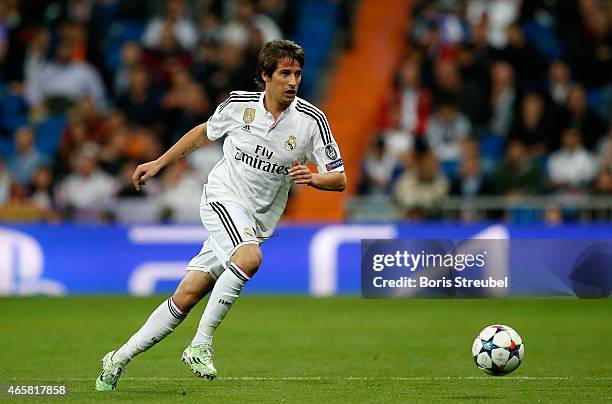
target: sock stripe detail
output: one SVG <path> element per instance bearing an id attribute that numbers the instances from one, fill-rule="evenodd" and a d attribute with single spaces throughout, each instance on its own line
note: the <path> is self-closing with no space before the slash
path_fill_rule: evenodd
<path id="1" fill-rule="evenodd" d="M 232 264 L 236 270 L 244 277 L 248 280 L 252 279 L 251 278 L 240 266 L 235 263 L 231 262 L 230 261 L 231 266 Z"/>
<path id="2" fill-rule="evenodd" d="M 186 314 L 184 314 L 177 310 L 173 305 L 173 304 L 171 296 L 167 301 L 167 303 L 169 310 L 173 317 L 174 317 L 178 319 L 184 319 L 186 316 Z"/>
<path id="3" fill-rule="evenodd" d="M 241 280 L 245 282 L 246 282 L 250 279 L 248 278 L 246 278 L 242 271 L 237 268 L 234 264 L 230 263 L 228 267 L 231 271 L 235 275 Z"/>
<path id="4" fill-rule="evenodd" d="M 218 202 L 211 202 L 210 204 L 212 208 L 218 215 L 224 227 L 229 235 L 234 246 L 236 246 L 243 241 L 240 235 L 227 210 L 223 205 Z"/>

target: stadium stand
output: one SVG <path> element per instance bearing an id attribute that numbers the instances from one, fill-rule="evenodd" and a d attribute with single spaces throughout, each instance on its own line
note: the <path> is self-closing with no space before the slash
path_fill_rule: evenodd
<path id="1" fill-rule="evenodd" d="M 402 31 L 406 24 L 408 1 L 391 2 L 385 7 L 381 7 L 374 1 L 362 1 L 355 17 L 354 40 L 355 47 L 341 54 L 332 78 L 328 96 L 323 106 L 337 141 L 341 146 L 349 183 L 349 192 L 354 192 L 357 188 L 359 164 L 363 156 L 372 133 L 371 129 L 376 119 L 377 101 L 382 99 L 386 88 L 391 84 L 393 69 L 397 64 L 403 48 Z M 287 217 L 291 220 L 342 220 L 345 215 L 343 198 L 335 194 L 318 192 L 308 189 L 300 189 L 293 197 L 289 204 Z"/>
<path id="2" fill-rule="evenodd" d="M 296 39 L 306 50 L 308 66 L 300 95 L 310 98 L 316 95 L 319 77 L 325 72 L 344 7 L 339 2 L 322 0 L 288 1 L 222 0 L 179 0 L 157 1 L 131 0 L 97 1 L 61 0 L 17 0 L 0 4 L 0 206 L 2 220 L 149 221 L 198 222 L 197 202 L 203 181 L 220 155 L 220 145 L 208 145 L 174 168 L 167 170 L 141 194 L 132 191 L 128 179 L 137 163 L 156 157 L 183 133 L 198 123 L 205 122 L 218 103 L 225 99 L 231 89 L 255 90 L 254 75 L 257 55 L 264 42 L 279 37 Z"/>
<path id="3" fill-rule="evenodd" d="M 397 67 L 396 79 L 382 105 L 375 138 L 367 154 L 374 155 L 382 143 L 385 149 L 374 169 L 369 159 L 364 160 L 359 195 L 347 202 L 348 218 L 354 220 L 412 220 L 439 219 L 468 221 L 502 219 L 514 222 L 542 222 L 610 220 L 612 201 L 603 196 L 610 193 L 608 147 L 612 129 L 610 93 L 612 87 L 612 8 L 609 2 L 589 1 L 475 1 L 416 1 L 408 8 L 412 18 L 406 28 L 406 51 Z M 423 165 L 432 165 L 433 158 L 438 160 L 438 174 L 422 172 Z M 391 181 L 383 187 L 375 186 L 381 177 Z M 398 156 L 398 145 L 405 149 Z"/>
<path id="4" fill-rule="evenodd" d="M 295 39 L 306 48 L 307 66 L 300 94 L 324 108 L 342 150 L 349 177 L 348 196 L 294 189 L 286 220 L 423 220 L 428 219 L 537 221 L 594 220 L 611 216 L 612 168 L 612 5 L 607 1 L 432 0 L 395 0 L 381 6 L 374 0 L 228 0 L 112 0 L 18 0 L 0 3 L 0 208 L 3 220 L 170 221 L 199 221 L 183 212 L 193 209 L 166 195 L 201 185 L 220 151 L 214 144 L 191 156 L 185 164 L 162 175 L 141 194 L 134 193 L 125 179 L 137 163 L 156 157 L 190 127 L 204 121 L 232 89 L 254 90 L 255 57 L 265 40 L 279 36 Z M 62 184 L 82 171 L 112 178 L 111 203 L 82 211 L 62 198 Z M 92 160 L 90 170 L 78 168 L 84 152 Z M 16 134 L 34 130 L 34 144 L 26 147 L 28 136 Z M 424 199 L 405 196 L 412 192 L 422 192 Z"/>

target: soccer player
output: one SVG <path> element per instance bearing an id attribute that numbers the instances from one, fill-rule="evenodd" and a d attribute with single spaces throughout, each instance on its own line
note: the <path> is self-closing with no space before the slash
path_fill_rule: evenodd
<path id="1" fill-rule="evenodd" d="M 247 282 L 254 276 L 262 262 L 261 242 L 273 233 L 286 206 L 290 185 L 294 183 L 328 191 L 343 191 L 346 185 L 343 162 L 324 113 L 296 95 L 301 80 L 304 61 L 304 51 L 299 45 L 287 40 L 275 40 L 266 44 L 259 54 L 256 80 L 265 87 L 263 92 L 234 92 L 219 106 L 207 122 L 192 129 L 158 159 L 138 166 L 133 175 L 133 183 L 138 190 L 163 167 L 195 150 L 207 142 L 224 138 L 223 157 L 212 170 L 204 187 L 200 208 L 201 219 L 209 235 L 200 252 L 188 264 L 187 273 L 172 296 L 163 302 L 150 316 L 143 326 L 122 346 L 106 354 L 102 360 L 102 373 L 96 381 L 96 390 L 114 390 L 127 364 L 138 354 L 145 351 L 171 333 L 202 298 L 212 291 L 194 338 L 182 354 L 182 359 L 197 376 L 213 380 L 217 374 L 213 361 L 212 337 Z M 317 164 L 317 172 L 312 172 L 305 164 L 308 159 Z"/>

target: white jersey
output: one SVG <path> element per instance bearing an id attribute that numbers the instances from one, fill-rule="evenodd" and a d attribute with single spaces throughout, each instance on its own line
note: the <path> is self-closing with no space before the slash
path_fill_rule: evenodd
<path id="1" fill-rule="evenodd" d="M 285 209 L 291 184 L 289 172 L 294 160 L 298 160 L 302 165 L 308 160 L 316 164 L 319 173 L 338 172 L 345 171 L 338 146 L 333 137 L 327 120 L 323 112 L 298 96 L 276 121 L 271 113 L 265 109 L 263 101 L 265 93 L 236 91 L 231 93 L 228 99 L 219 105 L 207 123 L 207 136 L 212 141 L 225 137 L 223 148 L 223 157 L 211 171 L 202 196 L 203 203 L 233 201 L 242 206 L 255 217 L 257 236 L 267 237 L 272 234 Z"/>

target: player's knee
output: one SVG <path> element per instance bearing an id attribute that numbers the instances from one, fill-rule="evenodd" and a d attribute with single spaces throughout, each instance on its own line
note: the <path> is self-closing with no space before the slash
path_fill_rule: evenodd
<path id="1" fill-rule="evenodd" d="M 181 312 L 186 313 L 190 311 L 199 301 L 199 296 L 194 294 L 178 290 L 173 294 L 173 300 L 174 302 Z"/>
<path id="2" fill-rule="evenodd" d="M 184 313 L 188 312 L 198 303 L 201 298 L 201 294 L 198 290 L 190 289 L 187 285 L 181 284 L 177 289 L 173 295 L 173 299 L 178 308 Z"/>
<path id="3" fill-rule="evenodd" d="M 254 245 L 245 245 L 237 250 L 235 254 L 232 257 L 232 261 L 242 270 L 251 277 L 256 273 L 263 260 L 263 256 L 259 247 Z"/>
<path id="4" fill-rule="evenodd" d="M 197 304 L 213 287 L 215 283 L 215 279 L 208 273 L 196 270 L 190 270 L 180 283 L 173 295 L 173 299 L 175 303 L 182 312 L 187 312 Z"/>
<path id="5" fill-rule="evenodd" d="M 258 269 L 261 264 L 263 258 L 261 252 L 255 253 L 242 256 L 241 259 L 234 262 L 238 267 L 251 277 L 256 273 Z"/>

